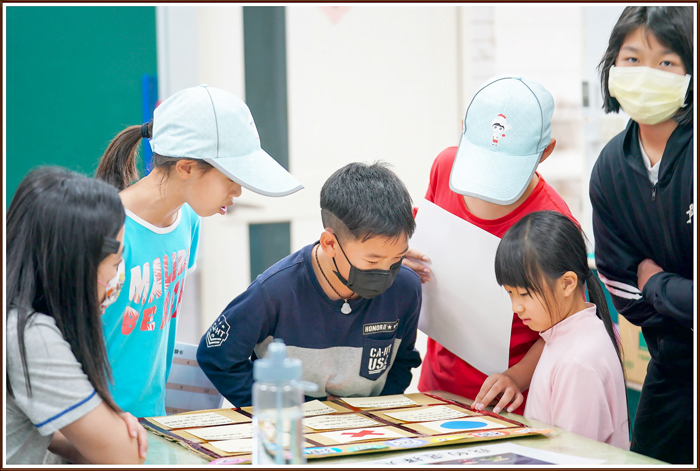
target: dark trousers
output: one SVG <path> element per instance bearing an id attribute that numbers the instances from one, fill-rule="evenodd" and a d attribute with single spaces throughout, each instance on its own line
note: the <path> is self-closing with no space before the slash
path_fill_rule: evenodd
<path id="1" fill-rule="evenodd" d="M 694 435 L 693 418 L 696 414 L 693 399 L 693 368 L 665 368 L 655 362 L 652 356 L 643 386 L 632 432 L 631 451 L 673 464 L 693 464 L 693 446 L 696 440 Z"/>

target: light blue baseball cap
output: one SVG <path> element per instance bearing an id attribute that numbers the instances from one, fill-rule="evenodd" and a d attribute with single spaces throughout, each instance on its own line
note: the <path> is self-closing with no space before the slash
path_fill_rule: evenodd
<path id="1" fill-rule="evenodd" d="M 256 193 L 268 196 L 286 196 L 304 187 L 283 167 L 261 148 L 259 136 L 252 116 L 246 104 L 231 93 L 212 87 L 201 85 L 179 91 L 164 101 L 155 109 L 152 136 L 150 143 L 152 151 L 162 156 L 204 160 L 242 186 Z"/>
<path id="2" fill-rule="evenodd" d="M 450 176 L 450 187 L 452 191 L 502 205 L 507 205 L 517 201 L 526 189 L 536 169 L 544 150 L 549 144 L 551 136 L 551 120 L 555 104 L 550 93 L 536 81 L 518 76 L 504 75 L 490 78 L 483 84 L 473 98 L 466 112 L 459 146 Z"/>

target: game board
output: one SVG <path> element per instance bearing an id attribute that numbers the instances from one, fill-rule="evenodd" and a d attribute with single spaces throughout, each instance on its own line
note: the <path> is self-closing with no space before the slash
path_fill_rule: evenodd
<path id="1" fill-rule="evenodd" d="M 365 453 L 412 449 L 550 433 L 550 429 L 534 429 L 487 411 L 474 411 L 467 405 L 428 394 L 413 394 L 364 398 L 343 398 L 336 401 L 312 401 L 304 404 L 303 430 L 306 456 L 310 459 Z M 209 460 L 230 458 L 231 462 L 245 463 L 251 460 L 253 429 L 251 407 L 236 409 L 216 409 L 192 412 L 162 417 L 140 418 L 142 424 L 151 432 L 176 442 L 195 453 Z"/>

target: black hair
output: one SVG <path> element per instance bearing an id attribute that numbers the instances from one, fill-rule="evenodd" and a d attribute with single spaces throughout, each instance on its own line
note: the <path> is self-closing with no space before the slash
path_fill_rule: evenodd
<path id="1" fill-rule="evenodd" d="M 115 239 L 125 222 L 125 212 L 116 189 L 104 182 L 58 167 L 41 167 L 30 172 L 21 182 L 9 206 L 7 217 L 7 285 L 6 312 L 17 309 L 17 336 L 27 390 L 31 396 L 31 385 L 28 372 L 24 335 L 27 324 L 35 313 L 42 313 L 52 317 L 93 386 L 103 401 L 115 411 L 119 410 L 111 398 L 108 387 L 111 376 L 103 335 L 100 305 L 97 295 L 97 275 L 99 263 L 112 252 L 105 248 L 105 240 Z M 12 395 L 12 388 L 7 375 L 7 390 Z"/>
<path id="2" fill-rule="evenodd" d="M 323 185 L 320 195 L 322 221 L 324 228 L 331 228 L 338 237 L 365 241 L 373 237 L 397 239 L 403 236 L 410 239 L 415 229 L 415 222 L 413 217 L 411 197 L 401 180 L 388 168 L 388 163 L 376 162 L 370 165 L 363 163 L 351 163 L 335 172 Z"/>
<path id="3" fill-rule="evenodd" d="M 140 125 L 129 126 L 113 138 L 99 162 L 95 177 L 114 186 L 121 191 L 140 179 L 137 163 L 138 151 L 138 145 L 142 138 L 152 138 L 153 121 Z M 179 160 L 192 160 L 204 174 L 214 167 L 201 159 L 190 159 L 164 156 L 154 153 L 152 156 L 151 167 L 163 170 L 163 182 L 168 178 L 171 170 Z"/>
<path id="4" fill-rule="evenodd" d="M 524 289 L 529 294 L 535 293 L 543 302 L 551 317 L 558 307 L 552 305 L 551 295 L 556 281 L 567 272 L 571 271 L 577 275 L 581 287 L 585 281 L 590 301 L 595 304 L 598 317 L 601 319 L 616 351 L 624 377 L 625 375 L 621 350 L 615 334 L 609 310 L 601 284 L 588 266 L 585 236 L 578 225 L 565 215 L 555 211 L 540 211 L 528 214 L 511 227 L 503 237 L 497 249 L 495 260 L 495 271 L 498 284 Z"/>
<path id="5" fill-rule="evenodd" d="M 598 67 L 600 73 L 601 87 L 603 98 L 603 108 L 606 113 L 619 112 L 620 106 L 618 100 L 610 96 L 608 88 L 609 70 L 615 63 L 627 35 L 639 27 L 643 28 L 646 33 L 651 33 L 661 44 L 680 56 L 688 75 L 693 73 L 694 47 L 693 18 L 693 7 L 649 6 L 636 6 L 625 8 L 612 31 L 607 49 Z M 693 105 L 693 80 L 691 80 L 685 98 L 685 106 L 673 118 L 680 124 L 691 124 L 694 116 Z"/>

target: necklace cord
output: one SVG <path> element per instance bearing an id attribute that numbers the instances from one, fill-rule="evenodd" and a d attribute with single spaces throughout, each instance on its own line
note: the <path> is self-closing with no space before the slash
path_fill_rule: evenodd
<path id="1" fill-rule="evenodd" d="M 316 249 L 314 253 L 316 261 L 320 271 L 324 278 L 331 288 L 339 297 L 339 298 L 343 299 L 345 303 L 347 303 L 349 298 L 346 298 L 340 295 L 338 291 L 334 288 L 325 274 L 319 261 L 318 256 L 318 251 L 320 247 L 320 244 L 316 246 Z"/>

